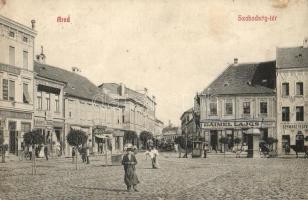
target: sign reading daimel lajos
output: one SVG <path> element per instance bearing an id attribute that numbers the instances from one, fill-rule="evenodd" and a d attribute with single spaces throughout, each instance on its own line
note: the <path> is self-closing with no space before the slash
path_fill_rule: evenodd
<path id="1" fill-rule="evenodd" d="M 215 121 L 211 122 L 201 122 L 201 128 L 207 129 L 216 128 L 260 128 L 262 122 L 258 121 Z M 264 121 L 263 123 L 263 127 L 265 125 Z M 265 124 L 268 125 L 268 123 Z"/>

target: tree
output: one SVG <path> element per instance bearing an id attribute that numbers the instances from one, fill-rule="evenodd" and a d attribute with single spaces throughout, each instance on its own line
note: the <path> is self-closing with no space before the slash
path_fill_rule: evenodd
<path id="1" fill-rule="evenodd" d="M 67 136 L 67 141 L 69 145 L 74 147 L 78 147 L 83 144 L 86 143 L 87 139 L 87 136 L 85 132 L 81 130 L 71 129 Z"/>
<path id="2" fill-rule="evenodd" d="M 135 145 L 135 142 L 138 137 L 135 131 L 125 131 L 124 136 L 124 142 L 125 144 L 129 143 L 133 143 L 131 144 Z"/>
<path id="3" fill-rule="evenodd" d="M 143 147 L 146 147 L 147 149 L 148 145 L 148 141 L 151 140 L 152 140 L 153 136 L 154 135 L 150 132 L 146 131 L 143 131 L 141 132 L 139 137 L 143 145 Z"/>
<path id="4" fill-rule="evenodd" d="M 32 174 L 36 174 L 36 158 L 35 154 L 37 151 L 35 149 L 39 147 L 36 145 L 40 145 L 44 143 L 44 137 L 42 133 L 37 130 L 33 130 L 29 132 L 28 132 L 23 135 L 25 145 L 34 147 L 33 151 L 32 152 Z"/>
<path id="5" fill-rule="evenodd" d="M 44 143 L 44 137 L 41 132 L 40 132 L 37 130 L 33 130 L 29 132 L 28 132 L 23 135 L 25 145 L 29 146 L 32 145 L 32 146 L 35 145 L 40 145 Z"/>
<path id="6" fill-rule="evenodd" d="M 78 169 L 77 164 L 78 156 L 77 151 L 79 146 L 85 144 L 87 140 L 87 136 L 85 132 L 81 130 L 73 129 L 71 129 L 67 136 L 67 141 L 70 146 L 75 147 L 76 163 L 76 170 Z"/>

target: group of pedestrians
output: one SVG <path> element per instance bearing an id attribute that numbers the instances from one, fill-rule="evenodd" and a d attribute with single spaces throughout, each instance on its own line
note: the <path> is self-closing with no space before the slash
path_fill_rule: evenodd
<path id="1" fill-rule="evenodd" d="M 90 152 L 89 147 L 83 147 L 79 149 L 75 147 L 73 147 L 72 150 L 72 163 L 74 163 L 76 158 L 77 153 L 79 152 L 81 156 L 81 158 L 83 163 L 90 164 L 90 158 L 89 160 Z"/>
<path id="2" fill-rule="evenodd" d="M 136 170 L 137 160 L 135 156 L 136 152 L 137 149 L 132 146 L 133 145 L 128 145 L 125 149 L 125 153 L 122 160 L 122 164 L 124 167 L 124 181 L 127 187 L 127 191 L 129 192 L 133 190 L 137 192 L 138 192 L 137 186 L 140 182 L 136 173 Z M 152 168 L 154 169 L 158 169 L 159 167 L 157 160 L 159 154 L 155 147 L 149 147 L 149 150 L 145 152 L 146 160 L 148 156 L 151 158 L 152 164 Z"/>

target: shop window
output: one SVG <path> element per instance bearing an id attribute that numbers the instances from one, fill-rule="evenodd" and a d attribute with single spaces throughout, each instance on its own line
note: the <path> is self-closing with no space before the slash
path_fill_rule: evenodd
<path id="1" fill-rule="evenodd" d="M 250 114 L 250 102 L 243 102 L 243 114 Z"/>
<path id="2" fill-rule="evenodd" d="M 303 106 L 300 106 L 296 107 L 296 121 L 304 121 L 304 107 Z"/>
<path id="3" fill-rule="evenodd" d="M 282 121 L 290 121 L 289 114 L 290 116 L 290 111 L 289 107 L 282 107 Z"/>
<path id="4" fill-rule="evenodd" d="M 260 113 L 263 114 L 267 114 L 267 102 L 260 102 Z"/>
<path id="5" fill-rule="evenodd" d="M 228 115 L 232 115 L 233 113 L 233 106 L 232 102 L 227 102 L 225 105 L 225 113 Z"/>
<path id="6" fill-rule="evenodd" d="M 210 114 L 213 115 L 217 115 L 217 103 L 216 102 L 212 102 L 211 104 L 210 102 Z"/>
<path id="7" fill-rule="evenodd" d="M 282 96 L 289 96 L 289 83 L 282 83 Z"/>
<path id="8" fill-rule="evenodd" d="M 31 123 L 22 122 L 21 125 L 21 132 L 28 133 L 26 132 L 30 132 L 31 128 Z"/>
<path id="9" fill-rule="evenodd" d="M 296 85 L 296 95 L 302 96 L 303 94 L 303 82 L 297 82 Z"/>

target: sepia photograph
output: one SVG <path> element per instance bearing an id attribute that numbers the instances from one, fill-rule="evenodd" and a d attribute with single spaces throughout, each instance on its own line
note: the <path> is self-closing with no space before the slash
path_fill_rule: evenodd
<path id="1" fill-rule="evenodd" d="M 57 199 L 152 200 L 268 200 L 274 199 L 289 200 L 308 199 L 308 0 L 87 0 L 0 0 L 0 200 L 53 200 Z"/>

